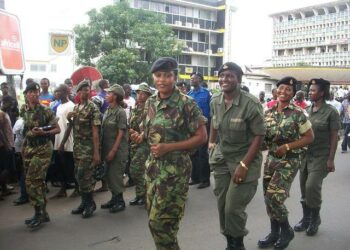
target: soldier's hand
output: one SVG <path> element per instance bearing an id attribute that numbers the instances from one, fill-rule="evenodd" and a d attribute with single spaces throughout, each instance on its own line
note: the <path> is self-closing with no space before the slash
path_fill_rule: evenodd
<path id="1" fill-rule="evenodd" d="M 70 120 L 73 118 L 77 117 L 77 112 L 73 111 L 71 112 L 69 112 L 67 116 L 67 119 Z"/>
<path id="2" fill-rule="evenodd" d="M 279 146 L 276 150 L 275 153 L 277 157 L 282 157 L 287 153 L 287 149 L 285 145 L 283 145 Z"/>
<path id="3" fill-rule="evenodd" d="M 138 144 L 142 143 L 143 139 L 143 133 L 139 133 L 132 129 L 129 130 L 130 134 L 130 137 L 132 141 Z"/>
<path id="4" fill-rule="evenodd" d="M 244 168 L 240 165 L 239 164 L 236 168 L 236 169 L 232 177 L 232 181 L 237 184 L 240 184 L 245 181 L 247 173 L 247 169 Z"/>
<path id="5" fill-rule="evenodd" d="M 112 161 L 115 157 L 116 152 L 115 152 L 112 150 L 110 150 L 106 158 L 107 163 L 108 162 Z"/>
<path id="6" fill-rule="evenodd" d="M 151 153 L 154 157 L 158 158 L 163 156 L 169 152 L 168 149 L 168 145 L 164 143 L 160 143 L 158 144 L 152 144 L 150 148 Z"/>
<path id="7" fill-rule="evenodd" d="M 208 143 L 208 150 L 211 150 L 215 148 L 216 144 L 217 143 Z"/>
<path id="8" fill-rule="evenodd" d="M 38 127 L 34 127 L 31 131 L 34 136 L 44 136 L 45 134 L 45 133 L 42 129 Z"/>
<path id="9" fill-rule="evenodd" d="M 335 167 L 334 160 L 328 160 L 327 163 L 327 168 L 328 172 L 335 172 Z"/>

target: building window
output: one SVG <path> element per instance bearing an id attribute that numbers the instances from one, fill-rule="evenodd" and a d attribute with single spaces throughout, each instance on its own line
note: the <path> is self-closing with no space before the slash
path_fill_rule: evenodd
<path id="1" fill-rule="evenodd" d="M 46 65 L 44 64 L 31 64 L 30 67 L 30 71 L 37 72 L 45 72 L 46 70 Z"/>
<path id="2" fill-rule="evenodd" d="M 55 64 L 51 64 L 51 67 L 50 71 L 53 72 L 57 72 L 57 65 Z"/>
<path id="3" fill-rule="evenodd" d="M 192 59 L 190 55 L 180 55 L 179 58 L 179 64 L 185 64 L 190 65 L 192 64 L 192 60 L 190 59 Z"/>

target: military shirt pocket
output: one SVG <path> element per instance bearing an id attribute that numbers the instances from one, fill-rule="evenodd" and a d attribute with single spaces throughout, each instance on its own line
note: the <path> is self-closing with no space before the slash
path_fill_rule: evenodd
<path id="1" fill-rule="evenodd" d="M 313 126 L 315 130 L 319 131 L 324 132 L 328 131 L 328 124 L 326 122 L 322 121 L 318 121 L 314 123 Z"/>
<path id="2" fill-rule="evenodd" d="M 241 143 L 246 141 L 246 134 L 247 126 L 245 122 L 245 121 L 240 118 L 231 118 L 229 125 L 230 135 L 235 143 Z"/>

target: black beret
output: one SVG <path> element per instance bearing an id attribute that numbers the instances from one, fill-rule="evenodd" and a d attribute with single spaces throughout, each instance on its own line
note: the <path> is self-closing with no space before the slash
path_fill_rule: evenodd
<path id="1" fill-rule="evenodd" d="M 199 77 L 203 80 L 204 79 L 202 74 L 198 72 L 194 72 L 190 74 L 190 78 L 191 77 L 194 75 Z"/>
<path id="2" fill-rule="evenodd" d="M 178 69 L 178 65 L 177 61 L 173 58 L 169 57 L 162 57 L 158 59 L 153 63 L 153 64 L 151 68 L 151 73 L 153 73 L 159 71 L 163 71 L 163 72 L 176 70 Z"/>
<path id="3" fill-rule="evenodd" d="M 319 79 L 315 78 L 313 80 L 312 78 L 309 82 L 309 85 L 315 84 L 318 85 L 322 85 L 327 87 L 330 86 L 330 82 L 324 79 L 320 78 Z"/>
<path id="4" fill-rule="evenodd" d="M 218 71 L 218 75 L 219 74 L 224 71 L 229 70 L 233 71 L 239 74 L 239 75 L 243 75 L 243 72 L 240 66 L 235 63 L 231 62 L 227 62 L 221 66 Z"/>
<path id="5" fill-rule="evenodd" d="M 282 84 L 289 85 L 293 87 L 294 94 L 296 93 L 297 89 L 297 85 L 298 81 L 293 77 L 292 77 L 289 76 L 285 77 L 279 80 L 276 85 L 277 87 Z"/>
<path id="6" fill-rule="evenodd" d="M 40 90 L 40 85 L 38 83 L 32 82 L 28 84 L 25 89 L 23 93 L 25 94 L 26 93 L 29 91 L 33 91 Z"/>
<path id="7" fill-rule="evenodd" d="M 89 81 L 88 80 L 84 80 L 80 82 L 77 87 L 76 92 L 78 92 L 84 87 L 89 87 L 90 85 Z"/>

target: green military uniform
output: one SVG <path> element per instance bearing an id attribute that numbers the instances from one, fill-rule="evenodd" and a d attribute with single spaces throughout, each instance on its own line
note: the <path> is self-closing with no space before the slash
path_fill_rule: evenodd
<path id="1" fill-rule="evenodd" d="M 246 207 L 254 196 L 256 192 L 262 161 L 262 154 L 259 152 L 249 166 L 246 178 L 241 184 L 235 184 L 231 178 L 236 168 L 240 163 L 248 151 L 251 143 L 255 136 L 263 136 L 265 133 L 265 129 L 263 117 L 263 111 L 258 99 L 244 91 L 240 91 L 238 86 L 233 98 L 233 102 L 231 106 L 226 108 L 225 106 L 223 93 L 214 94 L 210 103 L 212 122 L 213 128 L 218 131 L 219 139 L 219 143 L 210 153 L 210 157 L 209 162 L 214 172 L 215 184 L 214 192 L 217 198 L 221 231 L 224 235 L 234 237 L 240 237 L 244 236 L 248 233 L 245 228 L 247 217 L 245 211 Z"/>
<path id="2" fill-rule="evenodd" d="M 24 121 L 24 125 L 23 134 L 26 142 L 23 151 L 23 159 L 26 176 L 26 187 L 32 206 L 41 206 L 46 204 L 46 188 L 45 181 L 47 172 L 51 159 L 53 147 L 49 136 L 34 136 L 31 130 L 35 127 L 41 127 L 51 125 L 55 123 L 55 116 L 50 108 L 38 104 L 32 110 L 25 105 L 21 108 L 20 115 Z"/>
<path id="3" fill-rule="evenodd" d="M 280 222 L 285 221 L 288 217 L 288 212 L 284 203 L 289 195 L 290 188 L 296 174 L 300 167 L 301 161 L 305 148 L 301 149 L 295 149 L 288 151 L 286 155 L 281 158 L 276 156 L 274 153 L 279 146 L 295 141 L 301 138 L 301 135 L 308 131 L 311 127 L 311 124 L 302 110 L 293 104 L 291 103 L 283 109 L 280 114 L 277 110 L 277 104 L 265 112 L 265 121 L 267 130 L 265 138 L 265 141 L 269 151 L 264 167 L 263 187 L 266 206 L 269 217 Z"/>
<path id="4" fill-rule="evenodd" d="M 312 112 L 313 106 L 310 106 L 307 110 L 310 122 L 311 122 L 315 137 L 313 143 L 308 146 L 308 150 L 306 151 L 306 155 L 302 162 L 300 173 L 301 196 L 302 202 L 306 202 L 306 205 L 310 208 L 316 208 L 320 207 L 322 202 L 321 193 L 323 179 L 327 176 L 328 172 L 327 167 L 327 163 L 330 151 L 330 135 L 331 131 L 337 131 L 341 128 L 340 121 L 340 117 L 336 109 L 329 104 L 323 103 L 320 109 L 316 112 Z"/>
<path id="5" fill-rule="evenodd" d="M 179 249 L 177 238 L 177 234 L 179 227 L 179 223 L 184 213 L 184 209 L 188 191 L 188 184 L 191 172 L 191 162 L 188 151 L 176 151 L 168 153 L 162 157 L 156 158 L 150 154 L 146 163 L 146 169 L 145 173 L 147 193 L 147 209 L 149 217 L 149 226 L 157 248 L 159 250 Z M 206 120 L 201 111 L 193 99 L 180 93 L 181 92 L 175 87 L 172 94 L 168 99 L 160 99 L 158 95 L 151 96 L 147 101 L 145 105 L 145 118 L 143 121 L 143 128 L 145 137 L 149 145 L 161 143 L 172 143 L 186 140 L 195 134 L 195 133 L 200 126 L 205 124 Z"/>
<path id="6" fill-rule="evenodd" d="M 150 152 L 149 145 L 145 142 L 140 143 L 142 144 L 137 144 L 131 141 L 131 158 L 130 171 L 133 181 L 134 179 L 135 185 L 136 197 L 143 198 L 145 197 L 146 190 L 145 189 L 145 176 L 144 178 L 145 170 L 145 163 L 147 159 Z M 144 105 L 138 104 L 132 111 L 130 119 L 130 128 L 135 131 L 140 132 L 140 125 L 144 118 Z"/>
<path id="7" fill-rule="evenodd" d="M 77 117 L 73 118 L 73 141 L 74 139 L 73 153 L 75 168 L 75 176 L 80 188 L 80 193 L 88 193 L 93 192 L 94 188 L 96 182 L 93 176 L 94 172 L 93 159 L 94 150 L 93 149 L 93 136 L 92 127 L 93 125 L 97 126 L 101 125 L 100 117 L 100 113 L 98 109 L 93 102 L 89 101 L 84 105 L 76 104 L 73 111 L 77 113 Z"/>
<path id="8" fill-rule="evenodd" d="M 112 148 L 114 144 L 120 129 L 125 131 L 121 142 L 119 146 L 116 154 L 113 160 L 107 163 L 107 171 L 106 178 L 109 188 L 112 193 L 116 195 L 124 192 L 123 176 L 125 169 L 127 159 L 128 151 L 128 141 L 127 120 L 125 110 L 119 106 L 114 107 L 109 107 L 104 114 L 102 124 L 101 142 L 102 148 L 101 156 L 104 161 Z"/>

